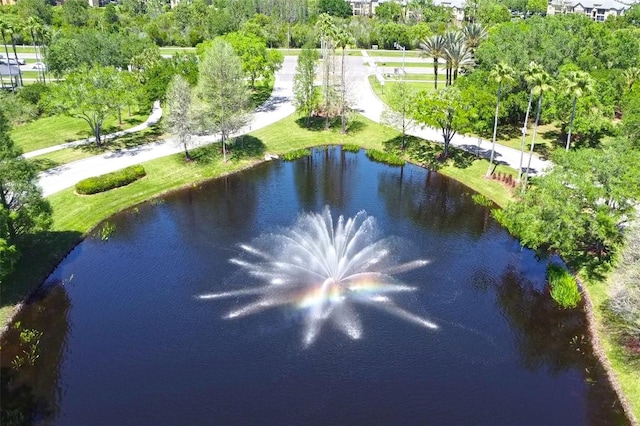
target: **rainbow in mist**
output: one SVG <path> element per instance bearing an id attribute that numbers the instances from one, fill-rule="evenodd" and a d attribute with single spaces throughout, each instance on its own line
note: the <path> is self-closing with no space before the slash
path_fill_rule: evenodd
<path id="1" fill-rule="evenodd" d="M 395 279 L 393 275 L 425 266 L 429 261 L 416 260 L 405 263 L 395 263 L 392 255 L 392 244 L 389 238 L 379 239 L 375 219 L 363 211 L 346 220 L 341 215 L 335 224 L 329 208 L 325 207 L 322 213 L 309 213 L 301 215 L 293 226 L 277 234 L 268 234 L 257 239 L 250 245 L 241 245 L 242 250 L 250 260 L 231 259 L 240 269 L 261 284 L 233 291 L 200 295 L 199 299 L 214 299 L 247 296 L 257 296 L 253 301 L 229 312 L 225 317 L 230 319 L 250 315 L 275 307 L 295 307 L 304 313 L 303 343 L 307 346 L 314 342 L 324 324 L 328 322 L 351 338 L 358 339 L 362 337 L 362 325 L 354 305 L 358 304 L 377 308 L 415 324 L 430 329 L 438 329 L 436 324 L 401 307 L 390 297 L 396 293 L 416 292 L 416 287 L 407 286 Z"/>

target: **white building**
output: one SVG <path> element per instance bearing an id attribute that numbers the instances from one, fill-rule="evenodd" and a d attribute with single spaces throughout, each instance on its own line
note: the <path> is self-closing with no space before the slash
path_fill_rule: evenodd
<path id="1" fill-rule="evenodd" d="M 592 20 L 601 22 L 606 20 L 610 16 L 620 16 L 624 15 L 625 11 L 631 7 L 633 0 L 623 2 L 616 0 L 550 0 L 548 5 L 547 12 L 548 15 L 572 13 L 583 14 L 589 16 Z"/>

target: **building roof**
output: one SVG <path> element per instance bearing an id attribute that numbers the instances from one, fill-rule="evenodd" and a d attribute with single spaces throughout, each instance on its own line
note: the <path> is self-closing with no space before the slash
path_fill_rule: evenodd
<path id="1" fill-rule="evenodd" d="M 433 0 L 433 4 L 437 6 L 451 7 L 453 8 L 460 9 L 464 8 L 465 4 L 465 0 Z"/>
<path id="2" fill-rule="evenodd" d="M 0 75 L 5 76 L 16 75 L 20 74 L 20 71 L 19 67 L 11 65 L 4 64 L 0 64 Z"/>
<path id="3" fill-rule="evenodd" d="M 623 2 L 615 0 L 554 0 L 553 3 L 565 5 L 574 8 L 579 5 L 585 8 L 591 8 L 602 9 L 611 10 L 609 9 L 621 10 L 628 9 L 633 2 Z"/>

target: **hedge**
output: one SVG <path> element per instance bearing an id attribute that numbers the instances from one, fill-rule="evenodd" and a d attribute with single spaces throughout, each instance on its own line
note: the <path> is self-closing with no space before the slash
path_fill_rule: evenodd
<path id="1" fill-rule="evenodd" d="M 565 269 L 558 265 L 552 263 L 548 265 L 547 273 L 549 284 L 551 288 L 551 297 L 563 308 L 575 308 L 581 299 L 581 295 L 574 277 Z"/>
<path id="2" fill-rule="evenodd" d="M 367 157 L 374 161 L 387 164 L 393 166 L 404 166 L 405 160 L 401 158 L 396 155 L 392 154 L 373 149 L 367 149 L 366 152 Z"/>
<path id="3" fill-rule="evenodd" d="M 120 187 L 125 186 L 147 175 L 143 166 L 139 165 L 135 165 L 115 172 L 102 175 L 85 179 L 79 182 L 75 186 L 76 193 L 87 195 L 108 191 L 108 190 Z"/>

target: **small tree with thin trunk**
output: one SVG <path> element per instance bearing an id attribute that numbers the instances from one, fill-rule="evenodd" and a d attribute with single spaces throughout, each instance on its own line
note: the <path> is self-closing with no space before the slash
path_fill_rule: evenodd
<path id="1" fill-rule="evenodd" d="M 203 102 L 206 119 L 206 127 L 221 135 L 223 158 L 226 163 L 226 142 L 230 135 L 238 130 L 248 123 L 249 118 L 246 112 L 249 96 L 240 60 L 229 43 L 220 39 L 214 39 L 212 44 L 205 52 L 204 57 L 199 66 L 199 78 L 196 93 L 199 99 Z"/>
<path id="2" fill-rule="evenodd" d="M 102 129 L 104 121 L 108 116 L 114 116 L 120 103 L 118 97 L 119 76 L 117 70 L 112 67 L 96 66 L 90 69 L 85 68 L 73 73 L 68 74 L 65 81 L 55 86 L 49 94 L 49 102 L 57 111 L 66 115 L 83 119 L 90 127 L 95 137 L 95 141 L 98 146 L 102 146 Z"/>
<path id="3" fill-rule="evenodd" d="M 387 104 L 389 108 L 383 111 L 382 121 L 387 124 L 402 131 L 402 142 L 401 149 L 404 151 L 406 147 L 406 132 L 415 125 L 415 121 L 411 119 L 411 115 L 415 94 L 415 90 L 405 81 L 403 77 L 400 81 L 390 86 L 386 98 Z"/>
<path id="4" fill-rule="evenodd" d="M 188 150 L 191 140 L 191 134 L 193 130 L 193 121 L 191 115 L 192 108 L 191 103 L 192 96 L 190 87 L 188 83 L 180 74 L 174 76 L 168 87 L 166 95 L 166 101 L 168 112 L 165 117 L 164 122 L 167 130 L 175 136 L 179 145 L 183 146 L 186 160 L 190 162 L 191 158 Z"/>
<path id="5" fill-rule="evenodd" d="M 533 91 L 534 89 L 533 82 L 538 79 L 538 74 L 544 71 L 541 66 L 532 61 L 529 65 L 527 69 L 523 71 L 523 77 L 529 87 L 529 97 L 525 117 L 522 130 L 521 149 L 517 181 L 519 184 L 522 176 L 525 145 L 527 128 L 533 99 Z"/>
<path id="6" fill-rule="evenodd" d="M 315 78 L 316 63 L 319 57 L 318 53 L 315 49 L 307 48 L 303 48 L 300 53 L 294 77 L 294 102 L 297 111 L 305 116 L 305 122 L 308 126 L 311 115 L 318 104 L 319 98 L 318 88 L 314 85 Z"/>

